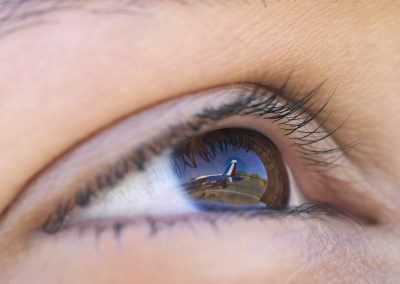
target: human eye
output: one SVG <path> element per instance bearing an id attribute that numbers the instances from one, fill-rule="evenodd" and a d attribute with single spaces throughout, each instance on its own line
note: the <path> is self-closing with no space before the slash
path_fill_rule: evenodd
<path id="1" fill-rule="evenodd" d="M 397 132 L 399 73 L 399 6 L 393 1 L 220 1 L 216 0 L 190 1 L 83 1 L 22 0 L 0 2 L 0 130 L 0 283 L 72 283 L 76 284 L 135 283 L 399 283 L 400 215 L 399 138 Z"/>
<path id="2" fill-rule="evenodd" d="M 246 83 L 214 89 L 181 97 L 135 114 L 108 128 L 61 157 L 54 165 L 31 184 L 29 191 L 37 197 L 46 194 L 42 201 L 38 200 L 29 215 L 40 217 L 35 230 L 47 234 L 57 234 L 68 231 L 93 229 L 103 231 L 108 227 L 116 230 L 150 220 L 150 223 L 174 224 L 180 220 L 219 220 L 228 216 L 239 218 L 272 218 L 288 216 L 347 216 L 332 199 L 324 195 L 325 188 L 320 185 L 332 180 L 327 173 L 334 174 L 337 166 L 346 166 L 345 150 L 354 144 L 338 145 L 331 136 L 344 125 L 339 124 L 336 128 L 328 128 L 329 114 L 326 110 L 331 97 L 318 98 L 319 87 L 307 92 L 299 100 L 292 97 L 285 84 L 280 88 L 274 89 L 262 84 Z"/>

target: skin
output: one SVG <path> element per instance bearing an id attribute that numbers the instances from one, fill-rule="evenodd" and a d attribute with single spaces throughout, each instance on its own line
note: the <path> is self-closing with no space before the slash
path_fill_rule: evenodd
<path id="1" fill-rule="evenodd" d="M 260 1 L 238 1 L 222 2 L 211 5 L 194 1 L 187 5 L 173 1 L 148 1 L 127 7 L 123 3 L 115 10 L 115 3 L 91 1 L 82 7 L 39 16 L 45 23 L 3 34 L 0 47 L 0 202 L 0 283 L 176 283 L 233 283 L 398 283 L 400 279 L 400 174 L 400 134 L 397 130 L 400 117 L 400 4 L 396 1 L 365 1 L 267 1 L 267 7 Z M 345 128 L 336 138 L 338 142 L 359 139 L 363 141 L 349 157 L 366 179 L 348 197 L 362 211 L 367 206 L 373 221 L 360 228 L 343 223 L 287 219 L 240 220 L 222 223 L 217 233 L 205 222 L 199 222 L 194 230 L 184 224 L 149 239 L 147 225 L 129 228 L 117 242 L 111 232 L 104 233 L 99 242 L 92 233 L 79 238 L 74 231 L 56 238 L 24 232 L 13 238 L 6 237 L 9 231 L 22 231 L 23 221 L 12 227 L 5 226 L 9 220 L 25 220 L 13 206 L 24 198 L 23 193 L 32 179 L 46 172 L 54 160 L 103 129 L 125 117 L 164 101 L 197 91 L 242 82 L 263 81 L 278 88 L 289 75 L 291 86 L 309 89 L 326 80 L 320 91 L 322 95 L 336 94 L 329 107 L 334 110 L 332 124 L 338 124 L 351 113 Z M 238 232 L 249 232 L 242 236 L 238 245 Z M 343 197 L 334 202 L 347 204 Z M 26 21 L 34 23 L 36 17 Z M 4 22 L 4 32 L 9 28 Z"/>

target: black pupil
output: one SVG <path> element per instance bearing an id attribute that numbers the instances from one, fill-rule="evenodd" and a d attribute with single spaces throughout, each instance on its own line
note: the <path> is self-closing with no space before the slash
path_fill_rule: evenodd
<path id="1" fill-rule="evenodd" d="M 279 152 L 272 142 L 264 136 L 254 131 L 243 129 L 230 128 L 213 131 L 190 139 L 175 148 L 172 155 L 173 167 L 180 184 L 187 195 L 194 204 L 202 209 L 209 210 L 219 210 L 258 209 L 267 208 L 278 209 L 286 207 L 289 199 L 289 185 L 287 173 Z"/>

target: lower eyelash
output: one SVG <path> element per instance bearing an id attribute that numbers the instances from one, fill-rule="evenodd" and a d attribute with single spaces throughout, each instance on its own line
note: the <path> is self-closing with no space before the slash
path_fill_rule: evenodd
<path id="1" fill-rule="evenodd" d="M 218 231 L 219 225 L 240 220 L 257 220 L 262 221 L 266 219 L 287 217 L 291 216 L 305 220 L 310 218 L 328 221 L 332 218 L 357 227 L 364 225 L 351 215 L 332 206 L 328 205 L 308 203 L 305 203 L 299 206 L 291 208 L 279 210 L 259 210 L 212 212 L 205 212 L 165 217 L 153 216 L 150 215 L 133 218 L 129 220 L 113 222 L 111 221 L 107 224 L 103 221 L 99 224 L 88 226 L 84 224 L 80 225 L 75 225 L 73 229 L 77 228 L 80 234 L 90 231 L 95 233 L 96 238 L 100 238 L 102 234 L 111 230 L 114 234 L 116 238 L 119 238 L 125 229 L 145 225 L 148 227 L 149 237 L 153 237 L 164 231 L 172 229 L 178 226 L 185 226 L 194 229 L 195 225 L 199 223 L 209 225 L 213 230 Z M 61 230 L 67 230 L 67 227 Z"/>

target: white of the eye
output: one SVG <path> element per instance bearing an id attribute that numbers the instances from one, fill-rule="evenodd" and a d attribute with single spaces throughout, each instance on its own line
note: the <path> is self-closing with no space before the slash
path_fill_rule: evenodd
<path id="1" fill-rule="evenodd" d="M 149 214 L 154 215 L 166 215 L 193 212 L 198 211 L 185 196 L 181 186 L 171 166 L 171 159 L 169 155 L 163 155 L 154 159 L 147 165 L 145 170 L 132 173 L 113 189 L 108 190 L 101 194 L 87 207 L 74 210 L 67 220 L 71 224 L 84 221 L 120 217 L 129 217 Z"/>
<path id="2" fill-rule="evenodd" d="M 288 206 L 290 207 L 294 207 L 299 206 L 302 204 L 306 203 L 306 199 L 304 197 L 301 193 L 301 191 L 298 186 L 295 180 L 292 172 L 290 168 L 286 164 L 286 167 L 289 179 L 290 189 L 290 193 Z"/>
<path id="3" fill-rule="evenodd" d="M 127 218 L 135 216 L 148 215 L 166 215 L 181 214 L 199 211 L 186 195 L 181 183 L 171 165 L 171 158 L 170 154 L 164 154 L 151 160 L 144 171 L 138 171 L 129 175 L 120 183 L 112 189 L 107 190 L 94 199 L 90 205 L 84 208 L 75 209 L 67 220 L 68 224 L 73 224 L 88 221 L 118 218 Z M 289 206 L 292 207 L 301 205 L 306 201 L 302 196 L 289 167 L 287 168 L 290 184 L 290 191 Z"/>

